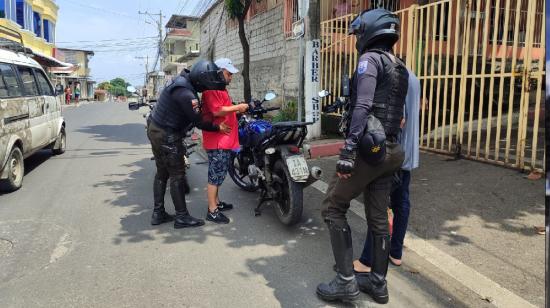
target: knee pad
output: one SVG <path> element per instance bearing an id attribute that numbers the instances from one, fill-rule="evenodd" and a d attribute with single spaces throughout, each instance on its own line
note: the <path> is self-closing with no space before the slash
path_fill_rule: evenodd
<path id="1" fill-rule="evenodd" d="M 345 231 L 350 231 L 351 229 L 349 225 L 346 220 L 335 219 L 329 218 L 325 218 L 325 223 L 326 223 L 329 230 L 333 230 L 342 231 L 347 232 Z"/>

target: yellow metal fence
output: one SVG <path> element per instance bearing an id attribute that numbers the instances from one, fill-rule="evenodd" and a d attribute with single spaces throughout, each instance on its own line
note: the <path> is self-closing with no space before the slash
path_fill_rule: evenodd
<path id="1" fill-rule="evenodd" d="M 545 0 L 440 0 L 422 6 L 416 5 L 396 12 L 401 18 L 401 38 L 394 48 L 395 52 L 420 79 L 422 104 L 421 117 L 421 149 L 429 150 L 504 165 L 518 169 L 539 170 L 544 169 L 544 113 L 542 101 L 544 97 L 545 56 Z M 348 24 L 354 18 L 352 14 L 321 22 L 322 55 L 321 60 L 321 86 L 337 96 L 341 95 L 341 77 L 345 74 L 351 76 L 357 64 L 358 55 L 355 49 L 355 36 L 347 36 Z M 323 104 L 330 103 L 326 98 Z"/>

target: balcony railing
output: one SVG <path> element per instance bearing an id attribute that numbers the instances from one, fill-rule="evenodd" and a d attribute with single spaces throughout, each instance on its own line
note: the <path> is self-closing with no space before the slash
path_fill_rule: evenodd
<path id="1" fill-rule="evenodd" d="M 184 55 L 179 55 L 180 54 L 176 55 L 168 55 L 166 59 L 167 60 L 166 62 L 178 63 L 179 62 L 178 60 Z"/>

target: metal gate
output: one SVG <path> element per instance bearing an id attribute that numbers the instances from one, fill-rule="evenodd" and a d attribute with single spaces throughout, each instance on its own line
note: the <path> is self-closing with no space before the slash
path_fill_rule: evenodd
<path id="1" fill-rule="evenodd" d="M 504 165 L 519 169 L 540 170 L 544 169 L 544 123 L 541 119 L 544 114 L 543 108 L 545 65 L 545 0 L 441 0 L 420 6 L 414 5 L 396 12 L 401 18 L 401 38 L 393 50 L 421 80 L 422 99 L 421 122 L 421 149 L 429 150 Z M 321 85 L 336 95 L 340 95 L 340 82 L 342 74 L 351 75 L 357 63 L 357 54 L 355 50 L 355 37 L 347 35 L 347 28 L 354 15 L 347 15 L 342 17 L 321 22 L 322 47 L 321 70 L 322 74 Z"/>

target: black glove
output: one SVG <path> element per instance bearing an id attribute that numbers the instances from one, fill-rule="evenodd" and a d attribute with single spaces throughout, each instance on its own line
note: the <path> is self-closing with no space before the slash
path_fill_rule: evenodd
<path id="1" fill-rule="evenodd" d="M 340 150 L 340 155 L 336 165 L 336 172 L 339 173 L 346 175 L 352 173 L 354 169 L 355 165 L 356 154 L 355 150 L 352 150 L 348 148 L 345 147 Z"/>

